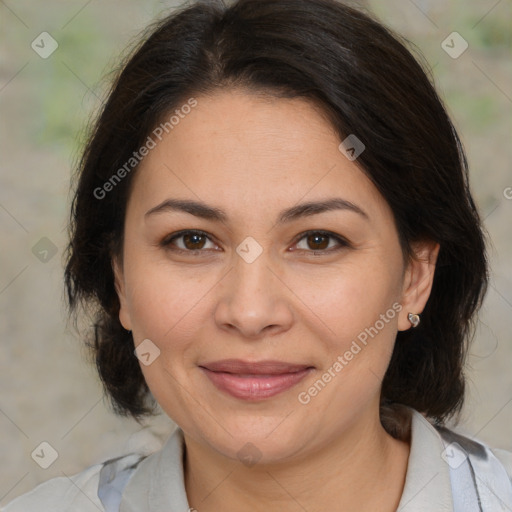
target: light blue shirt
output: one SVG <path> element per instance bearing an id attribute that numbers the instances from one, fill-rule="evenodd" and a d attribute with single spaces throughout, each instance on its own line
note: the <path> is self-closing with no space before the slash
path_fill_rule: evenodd
<path id="1" fill-rule="evenodd" d="M 512 452 L 497 449 L 493 449 L 447 429 L 437 429 L 419 413 L 413 410 L 411 428 L 411 447 L 404 489 L 397 512 L 489 512 L 512 511 Z M 183 432 L 178 426 L 161 449 L 147 457 L 134 454 L 93 466 L 69 479 L 64 477 L 52 479 L 40 485 L 30 492 L 17 498 L 0 511 L 7 512 L 192 512 L 187 500 L 184 482 L 183 462 L 184 444 Z"/>

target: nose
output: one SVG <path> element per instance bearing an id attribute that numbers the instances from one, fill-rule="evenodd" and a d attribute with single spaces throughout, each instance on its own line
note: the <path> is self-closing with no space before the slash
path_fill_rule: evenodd
<path id="1" fill-rule="evenodd" d="M 289 298 L 293 294 L 278 276 L 276 271 L 271 268 L 264 252 L 253 263 L 248 263 L 238 256 L 235 261 L 233 270 L 229 272 L 219 288 L 220 294 L 215 311 L 215 321 L 219 328 L 247 339 L 253 340 L 287 331 L 291 327 L 293 320 L 293 314 Z"/>

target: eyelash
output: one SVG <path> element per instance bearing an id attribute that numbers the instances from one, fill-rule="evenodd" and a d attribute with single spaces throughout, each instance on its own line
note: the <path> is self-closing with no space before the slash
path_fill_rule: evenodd
<path id="1" fill-rule="evenodd" d="M 315 256 L 327 255 L 341 250 L 345 248 L 351 247 L 348 241 L 340 236 L 328 231 L 322 230 L 309 230 L 297 236 L 294 242 L 294 246 L 309 235 L 315 234 L 331 238 L 335 240 L 340 245 L 335 248 L 315 250 L 297 249 L 300 251 L 304 251 Z M 174 247 L 171 248 L 173 242 L 187 234 L 195 234 L 206 237 L 211 241 L 211 236 L 206 232 L 199 230 L 183 230 L 165 237 L 160 244 L 163 247 L 174 252 L 196 255 L 209 249 L 201 249 L 191 250 Z"/>

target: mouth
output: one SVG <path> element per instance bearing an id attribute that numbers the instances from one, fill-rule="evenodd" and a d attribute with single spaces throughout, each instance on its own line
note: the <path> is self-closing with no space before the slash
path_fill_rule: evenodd
<path id="1" fill-rule="evenodd" d="M 218 389 L 236 398 L 251 401 L 257 401 L 269 398 L 288 390 L 296 385 L 310 373 L 314 370 L 314 366 L 308 365 L 266 360 L 267 361 L 252 362 L 235 359 L 228 359 L 199 365 L 199 367 L 214 385 Z"/>

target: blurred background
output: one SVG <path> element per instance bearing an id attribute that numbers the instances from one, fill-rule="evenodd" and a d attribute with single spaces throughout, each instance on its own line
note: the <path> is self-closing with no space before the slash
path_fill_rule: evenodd
<path id="1" fill-rule="evenodd" d="M 182 2 L 139 0 L 110 1 L 80 0 L 34 2 L 27 0 L 0 0 L 0 91 L 1 131 L 0 212 L 1 247 L 0 254 L 0 454 L 0 505 L 49 478 L 77 473 L 92 464 L 134 449 L 155 450 L 173 426 L 163 415 L 142 426 L 131 420 L 117 418 L 109 409 L 92 365 L 86 363 L 86 352 L 66 317 L 63 298 L 63 250 L 66 244 L 70 176 L 84 138 L 84 128 L 104 97 L 109 73 L 116 67 L 120 53 L 148 23 Z M 512 78 L 511 53 L 512 0 L 480 0 L 476 3 L 459 0 L 371 0 L 361 3 L 406 38 L 423 53 L 432 70 L 436 85 L 460 134 L 468 154 L 473 191 L 489 234 L 492 277 L 468 362 L 468 396 L 459 431 L 512 451 L 512 161 Z M 41 450 L 45 450 L 46 463 L 57 457 L 47 470 L 42 468 Z M 41 442 L 49 442 L 54 452 Z"/>

